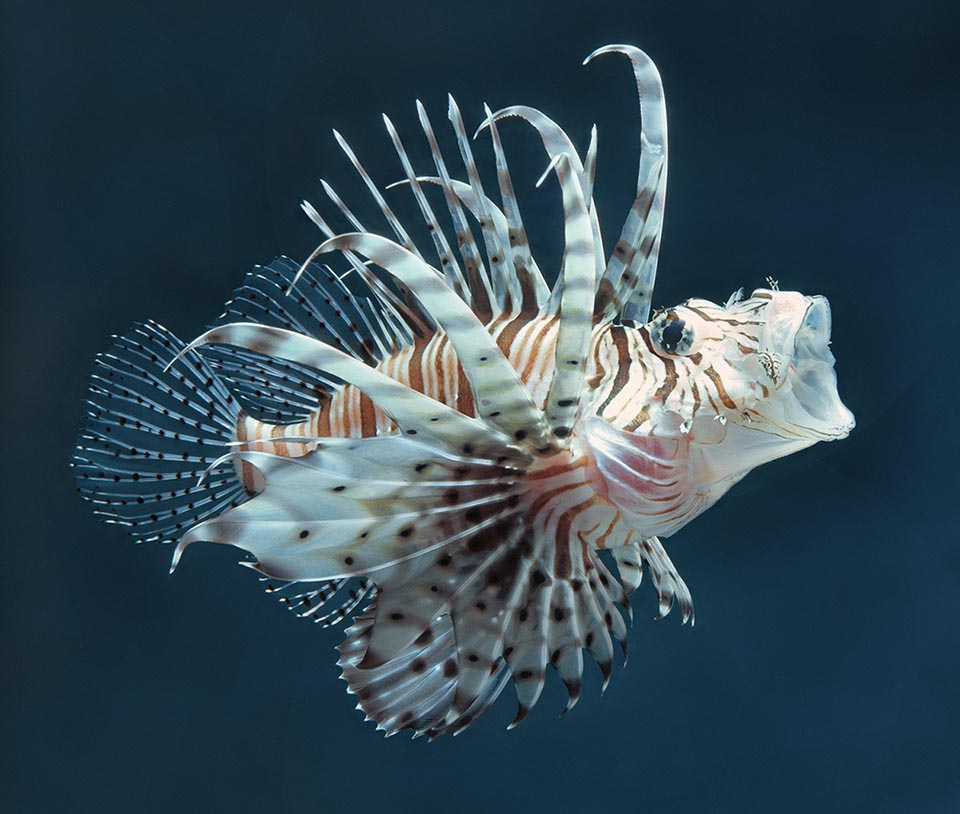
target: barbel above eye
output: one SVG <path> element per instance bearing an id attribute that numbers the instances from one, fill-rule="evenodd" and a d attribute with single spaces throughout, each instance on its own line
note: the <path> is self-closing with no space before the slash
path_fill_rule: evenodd
<path id="1" fill-rule="evenodd" d="M 697 324 L 700 320 L 693 314 L 685 313 L 683 309 L 675 308 L 663 311 L 656 315 L 653 320 L 649 323 L 648 330 L 651 342 L 655 351 L 662 356 L 684 356 L 696 352 L 702 340 L 697 329 Z"/>

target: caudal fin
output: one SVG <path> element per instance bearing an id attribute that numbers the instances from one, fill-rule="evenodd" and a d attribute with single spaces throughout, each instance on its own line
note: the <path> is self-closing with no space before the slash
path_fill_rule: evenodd
<path id="1" fill-rule="evenodd" d="M 234 439 L 240 405 L 196 351 L 186 351 L 168 371 L 164 369 L 186 345 L 160 325 L 150 322 L 136 325 L 123 336 L 117 337 L 109 350 L 98 356 L 89 384 L 86 419 L 70 462 L 76 471 L 78 491 L 105 522 L 125 526 L 137 541 L 175 542 L 194 525 L 244 501 L 247 495 L 232 463 L 216 468 L 198 485 L 199 477 L 221 456 L 231 449 L 225 445 Z"/>

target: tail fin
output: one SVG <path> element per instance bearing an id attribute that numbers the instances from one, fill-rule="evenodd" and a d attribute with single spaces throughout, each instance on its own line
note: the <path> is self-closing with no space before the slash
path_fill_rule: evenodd
<path id="1" fill-rule="evenodd" d="M 232 463 L 213 471 L 198 485 L 201 474 L 227 450 L 225 443 L 234 440 L 240 406 L 197 351 L 186 352 L 168 371 L 164 369 L 185 346 L 173 334 L 156 323 L 137 324 L 99 357 L 89 383 L 86 419 L 70 463 L 76 470 L 78 492 L 93 504 L 94 512 L 108 523 L 123 525 L 137 541 L 175 542 L 192 526 L 246 500 L 247 495 Z"/>

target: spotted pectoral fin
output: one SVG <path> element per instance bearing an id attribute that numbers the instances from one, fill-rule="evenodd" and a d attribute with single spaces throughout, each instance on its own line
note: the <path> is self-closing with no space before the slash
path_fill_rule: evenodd
<path id="1" fill-rule="evenodd" d="M 501 658 L 503 637 L 510 610 L 507 604 L 491 595 L 499 581 L 512 585 L 509 563 L 514 562 L 510 540 L 517 535 L 518 519 L 507 517 L 491 529 L 482 530 L 463 541 L 446 547 L 431 558 L 429 566 L 418 575 L 390 569 L 378 574 L 378 594 L 369 614 L 347 631 L 347 640 L 340 646 L 342 671 L 350 692 L 358 696 L 360 709 L 389 734 L 404 728 L 432 735 L 460 730 L 496 700 L 510 676 Z"/>
<path id="2" fill-rule="evenodd" d="M 516 471 L 498 464 L 446 455 L 421 442 L 397 436 L 360 439 L 332 439 L 307 456 L 292 458 L 257 452 L 238 452 L 229 456 L 256 468 L 265 485 L 262 491 L 251 500 L 191 529 L 178 544 L 174 564 L 192 542 L 209 541 L 234 545 L 250 552 L 257 559 L 256 568 L 273 579 L 311 581 L 374 573 L 379 569 L 404 562 L 403 570 L 416 571 L 418 556 L 456 540 L 478 528 L 485 528 L 509 507 Z"/>
<path id="3" fill-rule="evenodd" d="M 422 559 L 430 565 L 416 573 L 386 569 L 376 576 L 379 594 L 369 613 L 347 632 L 347 639 L 341 647 L 343 675 L 366 715 L 389 733 L 405 728 L 432 736 L 464 730 L 495 701 L 512 677 L 520 706 L 514 724 L 519 723 L 538 700 L 551 665 L 567 687 L 571 708 L 581 693 L 584 648 L 596 658 L 606 679 L 610 674 L 614 652 L 610 634 L 626 646 L 626 624 L 617 604 L 627 605 L 626 593 L 592 550 L 568 539 L 558 544 L 528 528 L 521 506 L 516 515 L 504 515 L 495 525 L 457 541 Z M 557 545 L 568 549 L 558 557 Z"/>

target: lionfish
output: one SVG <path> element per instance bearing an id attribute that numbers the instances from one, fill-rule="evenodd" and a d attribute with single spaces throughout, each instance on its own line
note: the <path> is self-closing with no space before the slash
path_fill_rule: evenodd
<path id="1" fill-rule="evenodd" d="M 512 679 L 520 705 L 512 727 L 537 703 L 550 665 L 567 688 L 569 710 L 580 697 L 585 650 L 609 681 L 616 638 L 625 654 L 629 598 L 647 568 L 659 598 L 659 619 L 677 603 L 684 622 L 694 620 L 691 594 L 661 542 L 713 504 L 754 467 L 822 441 L 844 438 L 855 420 L 839 399 L 829 343 L 831 320 L 827 299 L 780 290 L 773 280 L 744 299 L 742 289 L 722 305 L 696 298 L 650 315 L 667 180 L 666 112 L 660 75 L 650 57 L 633 46 L 611 44 L 587 57 L 616 52 L 629 57 L 639 93 L 642 123 L 637 191 L 618 240 L 605 260 L 593 193 L 597 152 L 596 127 L 582 158 L 565 132 L 545 114 L 525 105 L 489 110 L 475 136 L 489 130 L 501 204 L 485 192 L 459 108 L 451 96 L 448 112 L 467 180 L 454 179 L 423 105 L 416 103 L 436 174 L 418 175 L 390 118 L 383 121 L 431 240 L 436 262 L 411 237 L 345 140 L 333 133 L 388 224 L 392 238 L 370 231 L 327 182 L 322 189 L 355 231 L 338 234 L 311 204 L 301 206 L 327 239 L 300 265 L 283 258 L 251 271 L 211 328 L 186 345 L 154 321 L 136 325 L 99 356 L 90 382 L 87 417 L 72 460 L 81 494 L 106 522 L 124 525 L 137 540 L 176 543 L 172 571 L 187 546 L 200 540 L 235 545 L 253 556 L 250 565 L 298 616 L 329 626 L 357 613 L 339 649 L 343 677 L 362 711 L 389 735 L 404 728 L 432 737 L 463 730 L 492 704 Z M 564 252 L 552 289 L 532 256 L 497 126 L 507 116 L 531 124 L 547 152 L 545 178 L 554 173 L 562 192 Z M 455 239 L 449 239 L 425 191 L 439 188 Z M 339 274 L 316 258 L 333 251 L 345 265 Z"/>

